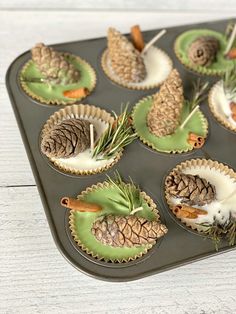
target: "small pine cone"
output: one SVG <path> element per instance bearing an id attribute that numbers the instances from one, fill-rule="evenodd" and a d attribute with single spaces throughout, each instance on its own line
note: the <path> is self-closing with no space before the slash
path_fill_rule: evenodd
<path id="1" fill-rule="evenodd" d="M 180 117 L 183 105 L 184 100 L 183 93 L 183 88 L 182 81 L 178 72 L 175 68 L 161 87 L 160 91 L 153 96 L 153 103 L 152 107 L 147 116 L 147 124 L 150 132 L 159 137 L 165 136 L 173 133 L 178 126 L 180 121 Z"/>
<path id="2" fill-rule="evenodd" d="M 48 157 L 65 158 L 69 158 L 77 155 L 87 149 L 90 145 L 90 122 L 86 120 L 76 119 L 69 119 L 63 121 L 57 125 L 52 128 L 49 133 L 44 136 L 41 143 L 41 151 Z M 95 134 L 96 137 L 96 131 Z"/>
<path id="3" fill-rule="evenodd" d="M 182 198 L 181 203 L 185 203 L 191 205 L 195 205 L 202 206 L 211 202 L 216 199 L 216 193 L 215 186 L 209 183 L 207 180 L 196 175 L 185 174 L 180 172 L 175 172 L 175 173 L 167 177 L 166 181 L 166 185 L 167 191 L 170 196 L 173 196 L 178 198 Z"/>
<path id="4" fill-rule="evenodd" d="M 57 51 L 50 47 L 45 46 L 43 43 L 38 43 L 31 51 L 32 55 L 32 59 L 35 63 L 42 74 L 45 78 L 48 83 L 55 84 L 60 84 L 64 85 L 68 84 L 77 83 L 80 78 L 80 74 L 78 70 L 69 62 L 64 58 L 63 54 Z"/>
<path id="5" fill-rule="evenodd" d="M 209 36 L 201 36 L 192 42 L 189 48 L 188 52 L 188 56 L 190 60 L 193 64 L 207 67 L 208 66 L 215 60 L 217 52 L 220 46 L 219 42 L 215 37 Z"/>
<path id="6" fill-rule="evenodd" d="M 138 246 L 155 243 L 156 240 L 166 234 L 167 230 L 166 226 L 156 221 L 149 221 L 144 218 L 132 215 L 128 216 L 119 216 L 107 215 L 109 216 L 104 216 L 93 223 L 92 229 L 92 233 L 101 244 L 108 245 L 114 247 L 129 247 Z"/>
<path id="7" fill-rule="evenodd" d="M 138 83 L 144 80 L 146 76 L 146 70 L 144 62 L 142 57 L 139 51 L 135 49 L 132 43 L 128 41 L 129 40 L 118 31 L 113 28 L 109 28 L 108 33 L 108 50 L 110 63 L 113 70 L 118 77 L 126 82 Z"/>

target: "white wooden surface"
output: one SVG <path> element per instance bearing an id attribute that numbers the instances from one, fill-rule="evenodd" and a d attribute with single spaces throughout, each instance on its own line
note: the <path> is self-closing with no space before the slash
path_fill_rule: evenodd
<path id="1" fill-rule="evenodd" d="M 0 0 L 0 13 L 0 62 L 1 66 L 0 79 L 0 104 L 1 108 L 0 121 L 0 243 L 0 313 L 8 314 L 13 313 L 124 313 L 152 313 L 231 314 L 236 313 L 236 253 L 232 252 L 138 281 L 129 283 L 109 283 L 97 281 L 78 272 L 66 262 L 57 250 L 53 242 L 26 156 L 4 85 L 5 71 L 12 60 L 20 53 L 29 48 L 35 43 L 41 41 L 51 43 L 103 36 L 108 26 L 112 25 L 123 31 L 128 31 L 131 24 L 140 23 L 143 29 L 215 19 L 235 15 L 235 9 L 223 14 L 217 11 L 212 13 L 154 12 L 145 13 L 123 12 L 100 12 L 63 10 L 63 3 L 73 5 L 73 1 L 61 1 L 61 10 L 57 11 L 45 9 L 53 7 L 48 0 L 42 11 L 32 11 L 33 5 L 43 6 L 44 1 L 10 1 Z M 24 7 L 31 9 L 24 11 Z"/>

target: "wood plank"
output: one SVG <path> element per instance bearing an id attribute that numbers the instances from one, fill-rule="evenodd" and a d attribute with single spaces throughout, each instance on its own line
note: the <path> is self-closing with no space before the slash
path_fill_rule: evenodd
<path id="1" fill-rule="evenodd" d="M 205 260 L 164 273 L 134 282 L 124 283 L 108 283 L 95 280 L 80 273 L 67 263 L 57 250 L 50 234 L 43 210 L 35 187 L 18 187 L 16 188 L 0 188 L 0 245 L 1 249 L 0 260 L 1 269 L 0 274 L 0 295 L 1 313 L 48 313 L 52 314 L 69 313 L 156 313 L 164 314 L 171 313 L 181 314 L 186 313 L 197 314 L 204 313 L 211 314 L 215 313 L 228 314 L 236 313 L 236 287 L 235 283 L 236 273 L 236 254 L 233 252 Z"/>
<path id="2" fill-rule="evenodd" d="M 1 125 L 0 132 L 0 141 L 1 145 L 0 154 L 0 169 L 1 173 L 0 180 L 0 186 L 19 185 L 23 185 L 27 184 L 30 185 L 35 184 L 33 176 L 31 172 L 29 164 L 16 122 L 5 87 L 3 84 L 0 84 L 0 101 L 1 105 L 0 124 Z"/>
<path id="3" fill-rule="evenodd" d="M 29 1 L 27 0 L 2 0 L 0 4 L 0 8 L 25 9 L 49 9 L 53 10 L 58 9 L 65 9 L 69 10 L 82 9 L 86 10 L 90 9 L 95 10 L 97 9 L 102 10 L 149 10 L 158 10 L 179 11 L 177 10 L 186 11 L 203 11 L 203 12 L 208 10 L 213 11 L 230 11 L 236 9 L 236 4 L 234 0 L 228 0 L 227 3 L 222 0 L 216 0 L 218 1 L 210 0 L 206 1 L 204 0 L 200 0 L 196 1 L 192 0 L 187 1 L 183 0 L 176 1 L 174 0 L 148 0 L 144 1 L 140 0 L 131 0 L 127 1 L 123 0 L 118 1 L 114 0 L 96 0 L 98 1 L 90 0 L 85 1 L 61 0 L 51 0 L 53 1 L 45 0 L 40 1 L 34 0 Z"/>

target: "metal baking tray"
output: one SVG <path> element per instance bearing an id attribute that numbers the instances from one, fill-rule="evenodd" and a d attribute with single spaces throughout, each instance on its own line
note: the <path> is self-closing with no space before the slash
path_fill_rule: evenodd
<path id="1" fill-rule="evenodd" d="M 201 107 L 209 122 L 209 134 L 206 143 L 202 149 L 182 154 L 171 154 L 159 153 L 152 150 L 137 140 L 127 147 L 123 156 L 119 162 L 105 173 L 87 176 L 73 176 L 58 171 L 49 164 L 41 154 L 39 144 L 39 135 L 44 124 L 51 114 L 64 106 L 43 105 L 33 100 L 26 95 L 19 84 L 19 72 L 24 64 L 30 59 L 30 52 L 27 51 L 14 60 L 6 73 L 6 84 L 12 105 L 25 147 L 54 240 L 59 250 L 69 263 L 82 272 L 99 279 L 110 281 L 129 281 L 158 273 L 211 256 L 234 249 L 236 247 L 229 247 L 224 242 L 217 253 L 211 241 L 181 226 L 170 213 L 164 199 L 163 188 L 164 178 L 175 165 L 187 159 L 196 158 L 209 158 L 225 163 L 236 170 L 236 148 L 235 144 L 236 135 L 219 124 L 214 118 L 210 112 L 206 101 Z M 169 232 L 143 257 L 134 261 L 121 264 L 108 263 L 96 260 L 89 256 L 77 246 L 71 236 L 68 224 L 68 217 L 69 211 L 61 207 L 60 198 L 66 195 L 75 196 L 93 184 L 104 181 L 107 174 L 112 175 L 116 168 L 124 178 L 130 177 L 155 201 L 159 208 L 162 221 L 167 225 Z M 107 43 L 106 38 L 93 39 L 53 45 L 56 49 L 78 55 L 85 59 L 95 68 L 98 77 L 96 89 L 83 102 L 101 107 L 110 112 L 113 110 L 119 113 L 121 103 L 129 102 L 131 107 L 135 105 L 138 100 L 157 91 L 157 89 L 146 91 L 134 91 L 119 86 L 111 82 L 102 71 L 100 60 Z M 159 40 L 158 46 L 169 54 L 173 61 L 175 66 L 180 72 L 184 85 L 185 96 L 189 97 L 192 90 L 191 82 L 199 76 L 188 71 L 179 62 L 174 54 L 173 47 L 176 36 L 189 29 L 196 28 L 209 28 L 223 32 L 229 20 L 222 20 L 213 22 L 168 28 L 166 35 Z M 143 32 L 145 41 L 149 40 L 159 31 L 159 29 Z M 208 80 L 212 85 L 218 78 L 203 77 L 204 80 Z"/>

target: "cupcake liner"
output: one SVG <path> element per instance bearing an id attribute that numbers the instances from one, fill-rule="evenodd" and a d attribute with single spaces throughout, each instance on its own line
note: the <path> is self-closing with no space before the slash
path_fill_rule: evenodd
<path id="1" fill-rule="evenodd" d="M 92 92 L 96 85 L 97 80 L 95 71 L 91 65 L 83 59 L 78 56 L 72 55 L 73 54 L 64 53 L 63 55 L 74 59 L 79 63 L 85 68 L 88 75 L 90 76 L 91 82 L 90 86 L 88 87 L 89 93 L 89 94 L 82 98 L 78 99 L 72 99 L 68 98 L 68 100 L 59 99 L 55 98 L 48 99 L 42 96 L 37 94 L 31 90 L 23 78 L 25 76 L 26 72 L 31 65 L 33 64 L 33 60 L 29 60 L 23 67 L 20 73 L 20 82 L 21 86 L 25 93 L 33 99 L 43 104 L 50 105 L 68 105 L 73 104 L 79 101 L 88 96 Z M 76 83 L 75 85 L 74 83 L 75 87 L 70 89 L 76 89 Z"/>
<path id="2" fill-rule="evenodd" d="M 82 243 L 77 234 L 75 224 L 75 215 L 73 215 L 77 212 L 74 210 L 70 210 L 69 219 L 69 227 L 71 231 L 71 234 L 74 240 L 79 247 L 85 252 L 89 255 L 98 260 L 107 262 L 118 263 L 124 263 L 129 262 L 141 257 L 147 253 L 156 243 L 150 244 L 146 245 L 145 249 L 143 251 L 136 255 L 128 258 L 117 259 L 107 259 L 102 256 L 99 256 L 99 254 L 90 250 Z M 81 200 L 89 193 L 98 189 L 103 189 L 108 187 L 111 185 L 107 182 L 100 183 L 100 182 L 95 185 L 93 185 L 85 190 L 81 192 L 81 194 L 77 196 L 77 199 L 81 199 Z M 143 198 L 147 203 L 150 208 L 150 209 L 154 214 L 157 221 L 160 221 L 160 217 L 159 212 L 156 205 L 152 199 L 144 192 L 142 190 L 141 194 Z M 159 242 L 162 239 L 158 239 Z"/>
<path id="3" fill-rule="evenodd" d="M 220 83 L 220 81 L 218 81 L 211 89 L 208 96 L 208 101 L 209 107 L 213 115 L 219 123 L 228 129 L 234 132 L 236 132 L 236 126 L 234 126 L 220 115 L 215 109 L 215 107 L 213 99 L 213 95 Z"/>
<path id="4" fill-rule="evenodd" d="M 218 77 L 216 76 L 222 76 L 225 72 L 226 71 L 223 67 L 223 69 L 212 69 L 202 66 L 191 64 L 191 63 L 188 59 L 188 61 L 183 60 L 183 59 L 179 50 L 178 47 L 181 35 L 185 33 L 184 31 L 183 33 L 179 35 L 176 39 L 174 43 L 174 51 L 177 58 L 180 62 L 183 65 L 189 70 L 195 73 L 196 74 L 198 74 L 212 76 Z M 209 33 L 213 32 L 216 33 L 218 33 L 210 30 L 205 30 L 199 29 L 199 36 L 201 36 L 201 31 L 209 31 Z M 220 32 L 219 35 L 221 35 Z"/>
<path id="5" fill-rule="evenodd" d="M 208 159 L 201 159 L 197 158 L 199 159 L 193 159 L 185 161 L 179 164 L 174 168 L 172 170 L 166 177 L 165 180 L 165 198 L 168 206 L 170 210 L 175 217 L 177 221 L 179 220 L 184 226 L 204 236 L 203 232 L 205 229 L 203 226 L 194 224 L 195 225 L 193 225 L 191 220 L 187 221 L 186 221 L 182 218 L 177 217 L 174 212 L 173 209 L 174 207 L 171 201 L 171 198 L 168 193 L 166 189 L 166 182 L 167 178 L 175 172 L 178 171 L 182 172 L 183 171 L 189 168 L 200 167 L 208 167 L 211 169 L 213 169 L 222 173 L 226 176 L 228 176 L 236 181 L 236 173 L 232 169 L 225 165 L 216 161 L 215 161 Z"/>
<path id="6" fill-rule="evenodd" d="M 110 80 L 117 84 L 132 90 L 146 90 L 159 87 L 167 78 L 173 67 L 173 63 L 167 53 L 160 49 L 156 47 L 151 47 L 152 49 L 156 49 L 160 54 L 168 60 L 168 63 L 170 67 L 170 70 L 166 77 L 158 82 L 153 84 L 143 85 L 142 86 L 142 82 L 140 83 L 129 83 L 124 81 L 112 72 L 108 65 L 109 60 L 108 53 L 108 49 L 105 50 L 102 55 L 101 61 L 101 65 L 104 72 Z"/>
<path id="7" fill-rule="evenodd" d="M 146 107 L 146 102 L 151 100 L 154 96 L 152 95 L 150 96 L 145 97 L 138 102 L 135 106 L 132 113 L 132 117 L 133 125 L 134 129 L 137 134 L 138 138 L 146 145 L 154 150 L 158 152 L 176 154 L 185 153 L 194 150 L 194 146 L 189 145 L 189 148 L 176 150 L 158 150 L 155 145 L 142 135 L 140 133 L 135 123 L 135 115 L 140 106 Z M 201 121 L 202 125 L 202 128 L 205 135 L 204 137 L 207 138 L 208 132 L 208 124 L 207 120 L 204 115 L 200 109 L 198 109 L 197 112 Z M 165 136 L 166 139 L 171 138 L 172 134 Z M 146 122 L 146 115 L 144 116 L 143 114 L 143 118 Z"/>
<path id="8" fill-rule="evenodd" d="M 104 110 L 99 108 L 92 105 L 84 104 L 80 104 L 78 105 L 74 105 L 68 106 L 55 112 L 46 122 L 42 130 L 41 135 L 41 140 L 45 134 L 49 132 L 54 126 L 58 124 L 62 121 L 70 118 L 89 117 L 96 118 L 111 124 L 115 121 L 111 114 Z M 78 175 L 89 175 L 103 172 L 110 168 L 119 161 L 123 153 L 122 149 L 114 158 L 112 162 L 104 166 L 92 169 L 86 170 L 75 169 L 72 167 L 66 166 L 61 164 L 59 160 L 55 160 L 54 158 L 48 158 L 50 162 L 60 170 L 67 173 Z"/>

